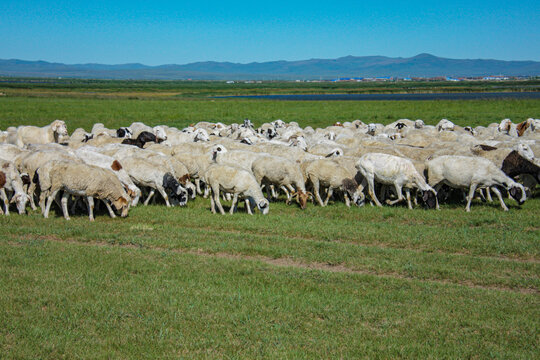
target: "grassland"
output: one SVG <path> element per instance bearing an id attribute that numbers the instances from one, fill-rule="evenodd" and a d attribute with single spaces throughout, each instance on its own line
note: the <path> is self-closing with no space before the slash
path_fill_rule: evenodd
<path id="1" fill-rule="evenodd" d="M 25 96 L 45 96 L 91 98 L 171 99 L 193 99 L 215 96 L 290 94 L 357 94 L 398 93 L 438 93 L 469 92 L 507 92 L 540 91 L 540 79 L 518 81 L 465 81 L 461 82 L 441 81 L 362 82 L 299 82 L 269 81 L 249 83 L 239 82 L 228 84 L 223 81 L 142 81 L 67 79 L 18 78 L 0 77 L 0 92 L 10 95 Z"/>
<path id="2" fill-rule="evenodd" d="M 46 220 L 37 215 L 0 217 L 0 358 L 448 358 L 539 358 L 540 280 L 540 201 L 537 196 L 520 207 L 507 199 L 510 211 L 504 213 L 497 204 L 474 202 L 470 215 L 464 212 L 462 203 L 445 204 L 440 212 L 396 207 L 348 209 L 338 202 L 324 208 L 309 206 L 305 211 L 281 201 L 272 203 L 269 216 L 247 216 L 242 210 L 234 216 L 211 215 L 208 200 L 199 198 L 182 208 L 167 209 L 161 204 L 134 208 L 127 219 L 111 219 L 102 212 L 91 225 L 85 216 L 74 216 L 68 223 L 57 214 Z M 434 123 L 444 116 L 460 124 L 482 125 L 508 117 L 516 120 L 540 116 L 539 100 L 383 102 L 286 102 L 243 100 L 144 100 L 6 96 L 0 99 L 0 130 L 14 124 L 45 124 L 56 118 L 66 119 L 70 130 L 80 126 L 89 129 L 97 120 L 112 127 L 137 121 L 181 127 L 194 121 L 240 121 L 247 116 L 256 123 L 280 118 L 318 127 L 354 119 L 387 123 L 403 117 Z"/>

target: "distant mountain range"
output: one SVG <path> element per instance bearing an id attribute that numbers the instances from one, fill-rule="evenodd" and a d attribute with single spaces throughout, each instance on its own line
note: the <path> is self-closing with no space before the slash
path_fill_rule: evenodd
<path id="1" fill-rule="evenodd" d="M 72 65 L 42 61 L 27 61 L 15 59 L 0 60 L 0 76 L 93 78 L 100 79 L 163 79 L 174 80 L 183 79 L 216 80 L 264 80 L 329 79 L 340 77 L 433 77 L 442 76 L 465 77 L 493 75 L 522 76 L 540 76 L 540 61 L 510 61 L 475 59 L 453 59 L 437 57 L 430 54 L 421 54 L 408 58 L 393 58 L 381 56 L 366 56 L 362 57 L 348 56 L 335 59 L 314 59 L 298 61 L 286 61 L 256 62 L 244 64 L 227 62 L 199 62 L 182 65 L 175 64 L 155 66 L 147 66 L 139 63 L 115 65 L 93 64 L 76 64 Z"/>

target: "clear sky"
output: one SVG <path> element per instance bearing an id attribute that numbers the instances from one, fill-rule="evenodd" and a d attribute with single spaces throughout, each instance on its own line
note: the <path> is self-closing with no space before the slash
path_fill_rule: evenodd
<path id="1" fill-rule="evenodd" d="M 100 63 L 113 64 L 137 62 L 149 65 L 180 64 L 198 61 L 220 61 L 243 62 L 282 60 L 299 60 L 313 58 L 334 58 L 350 55 L 358 56 L 377 55 L 409 57 L 426 52 L 437 56 L 455 58 L 488 58 L 506 60 L 540 60 L 540 0 L 444 1 L 330 1 L 223 1 L 167 1 L 37 0 L 0 0 L 0 59 L 14 58 L 69 63 Z"/>

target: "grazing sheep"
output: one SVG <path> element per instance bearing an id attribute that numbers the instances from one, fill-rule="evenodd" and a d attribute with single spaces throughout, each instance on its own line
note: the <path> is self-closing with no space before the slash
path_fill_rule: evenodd
<path id="1" fill-rule="evenodd" d="M 99 199 L 104 201 L 110 213 L 111 217 L 114 217 L 114 213 L 110 207 L 109 202 L 121 213 L 121 217 L 127 217 L 129 208 L 129 198 L 118 178 L 111 172 L 96 166 L 80 163 L 70 163 L 62 161 L 53 161 L 38 170 L 38 175 L 43 179 L 48 178 L 42 182 L 45 188 L 41 190 L 48 192 L 47 204 L 43 216 L 48 218 L 51 205 L 53 200 L 60 191 L 64 191 L 61 202 L 64 217 L 67 221 L 70 219 L 67 207 L 68 199 L 70 195 L 86 197 L 90 221 L 94 220 L 93 212 L 94 202 L 94 198 Z M 45 175 L 44 169 L 48 169 Z M 45 186 L 46 183 L 50 187 Z"/>
<path id="2" fill-rule="evenodd" d="M 182 206 L 186 204 L 188 199 L 188 191 L 176 180 L 167 167 L 153 163 L 149 160 L 141 157 L 127 157 L 122 160 L 122 164 L 134 182 L 138 186 L 151 188 L 150 192 L 144 204 L 146 206 L 157 190 L 162 196 L 165 201 L 167 207 L 170 207 L 169 196 L 176 201 Z"/>
<path id="3" fill-rule="evenodd" d="M 517 183 L 509 177 L 501 170 L 489 160 L 478 157 L 456 156 L 446 155 L 430 160 L 426 163 L 429 184 L 437 190 L 444 184 L 454 188 L 460 188 L 469 189 L 469 194 L 467 200 L 466 211 L 469 212 L 471 202 L 478 187 L 483 188 L 489 187 L 498 197 L 502 207 L 506 212 L 508 210 L 497 187 L 502 186 L 508 190 L 510 195 L 521 205 L 526 199 L 526 195 L 525 190 L 521 184 Z M 436 206 L 439 210 L 438 200 Z"/>
<path id="4" fill-rule="evenodd" d="M 78 149 L 75 153 L 77 157 L 78 157 L 87 164 L 97 166 L 112 171 L 118 178 L 126 190 L 131 199 L 131 206 L 137 206 L 142 191 L 134 184 L 129 175 L 123 168 L 120 162 L 112 157 L 93 151 L 88 147 L 84 147 Z"/>
<path id="5" fill-rule="evenodd" d="M 26 144 L 35 144 L 58 143 L 67 141 L 68 133 L 65 122 L 61 120 L 55 120 L 49 125 L 43 127 L 29 126 L 19 126 L 16 131 L 16 141 L 14 144 L 22 148 Z"/>
<path id="6" fill-rule="evenodd" d="M 423 177 L 419 174 L 411 160 L 396 156 L 380 153 L 369 153 L 362 156 L 358 161 L 356 165 L 357 170 L 362 174 L 369 187 L 368 190 L 369 194 L 377 206 L 382 206 L 375 194 L 375 180 L 380 183 L 386 185 L 392 185 L 395 187 L 397 198 L 396 200 L 387 200 L 387 204 L 393 205 L 405 199 L 402 193 L 402 188 L 405 188 L 408 209 L 412 209 L 410 194 L 410 189 L 416 188 L 421 191 L 422 199 L 429 208 L 435 207 L 436 203 L 436 191 L 426 183 Z"/>
<path id="7" fill-rule="evenodd" d="M 168 168 L 169 171 L 180 184 L 188 190 L 188 194 L 194 199 L 196 195 L 196 188 L 194 184 L 190 180 L 190 175 L 186 165 L 172 156 L 168 156 L 160 153 L 150 152 L 146 152 L 143 154 L 141 153 L 137 155 L 142 157 L 146 159 L 155 164 Z"/>
<path id="8" fill-rule="evenodd" d="M 24 191 L 21 176 L 13 162 L 0 160 L 0 171 L 2 172 L 4 179 L 4 183 L 0 188 L 0 197 L 3 201 L 5 207 L 4 211 L 6 215 L 9 215 L 9 203 L 15 203 L 19 214 L 24 214 L 27 201 L 28 201 L 29 197 Z M 12 193 L 11 200 L 9 200 L 9 197 Z"/>
<path id="9" fill-rule="evenodd" d="M 305 178 L 312 184 L 314 196 L 321 206 L 326 206 L 335 189 L 343 191 L 346 205 L 350 207 L 350 197 L 355 204 L 359 206 L 363 204 L 364 197 L 362 192 L 354 178 L 355 176 L 349 170 L 329 159 L 320 159 L 303 163 L 302 166 Z M 321 186 L 328 187 L 327 196 L 324 203 L 320 195 L 320 190 Z"/>
<path id="10" fill-rule="evenodd" d="M 50 161 L 57 160 L 61 160 L 69 162 L 81 162 L 81 160 L 76 156 L 63 151 L 37 151 L 23 154 L 16 159 L 15 164 L 20 172 L 28 174 L 29 178 L 33 179 L 38 168 Z M 31 208 L 36 211 L 36 204 L 35 206 L 34 196 L 36 189 L 36 183 L 32 182 L 28 187 L 27 192 L 29 196 Z"/>
<path id="11" fill-rule="evenodd" d="M 279 187 L 284 186 L 292 192 L 291 196 L 287 193 L 287 204 L 290 200 L 290 197 L 296 197 L 296 201 L 300 204 L 301 209 L 305 209 L 307 201 L 311 194 L 306 192 L 304 179 L 300 168 L 298 164 L 292 161 L 282 157 L 272 156 L 264 156 L 255 160 L 252 165 L 252 171 L 258 183 L 266 186 L 268 193 L 271 185 Z"/>
<path id="12" fill-rule="evenodd" d="M 269 211 L 269 202 L 265 198 L 257 181 L 253 175 L 248 171 L 241 168 L 228 165 L 218 164 L 214 164 L 208 168 L 203 177 L 211 191 L 211 209 L 212 213 L 216 212 L 215 208 L 216 204 L 221 214 L 226 214 L 220 202 L 220 191 L 233 194 L 233 202 L 230 210 L 230 214 L 234 213 L 239 195 L 244 195 L 247 212 L 252 216 L 252 204 L 258 208 L 265 216 Z"/>

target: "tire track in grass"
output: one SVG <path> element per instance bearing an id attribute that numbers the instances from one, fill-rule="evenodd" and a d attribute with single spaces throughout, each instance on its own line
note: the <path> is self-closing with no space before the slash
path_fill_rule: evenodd
<path id="1" fill-rule="evenodd" d="M 340 238 L 336 238 L 329 241 L 343 244 L 356 246 L 371 247 L 380 249 L 399 250 L 407 250 L 418 253 L 433 253 L 447 255 L 467 257 L 472 257 L 489 260 L 496 260 L 529 264 L 540 264 L 540 259 L 530 258 L 520 258 L 502 255 L 495 256 L 483 255 L 477 255 L 472 253 L 452 251 L 446 251 L 438 249 L 413 247 L 409 246 L 394 246 L 384 243 L 375 241 L 363 242 L 357 242 L 342 240 Z M 180 228 L 195 230 L 216 232 L 226 234 L 248 234 L 253 237 L 262 237 L 275 236 L 275 233 L 256 233 L 245 230 L 234 230 L 218 229 L 207 226 L 192 226 L 183 224 Z M 284 238 L 307 241 L 321 241 L 321 239 L 314 236 L 302 236 L 296 235 L 278 234 Z"/>
<path id="2" fill-rule="evenodd" d="M 287 267 L 299 269 L 331 272 L 336 273 L 376 276 L 381 278 L 396 279 L 407 281 L 416 281 L 444 285 L 454 285 L 467 287 L 473 289 L 477 289 L 499 291 L 507 291 L 516 293 L 531 294 L 540 294 L 538 289 L 530 288 L 475 284 L 470 281 L 453 281 L 441 279 L 421 279 L 404 275 L 396 272 L 387 272 L 383 273 L 366 270 L 352 269 L 342 265 L 338 265 L 316 262 L 304 262 L 293 259 L 289 257 L 273 258 L 260 255 L 250 255 L 234 254 L 223 252 L 211 252 L 201 249 L 193 250 L 144 245 L 124 244 L 113 244 L 97 241 L 83 242 L 72 239 L 63 239 L 54 235 L 34 236 L 24 236 L 10 235 L 11 238 L 21 241 L 30 240 L 48 241 L 50 242 L 107 248 L 122 248 L 134 250 L 141 249 L 155 251 L 194 255 L 225 259 L 262 262 L 268 265 L 279 267 Z M 23 246 L 24 244 L 8 241 L 9 246 Z"/>

